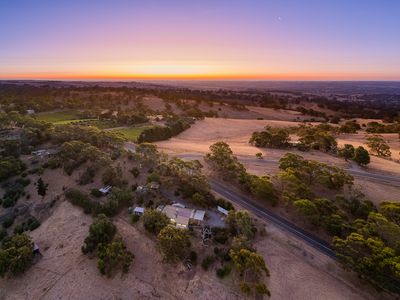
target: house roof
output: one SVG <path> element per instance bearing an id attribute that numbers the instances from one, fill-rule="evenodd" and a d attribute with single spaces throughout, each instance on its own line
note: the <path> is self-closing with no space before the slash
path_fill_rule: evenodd
<path id="1" fill-rule="evenodd" d="M 206 211 L 200 210 L 196 210 L 193 217 L 196 220 L 202 221 L 204 220 L 205 212 Z"/>
<path id="2" fill-rule="evenodd" d="M 181 216 L 178 216 L 176 220 L 176 224 L 179 226 L 180 224 L 182 227 L 182 224 L 185 228 L 189 223 L 189 218 Z"/>
<path id="3" fill-rule="evenodd" d="M 164 213 L 171 219 L 177 220 L 178 217 L 191 218 L 192 218 L 194 214 L 194 210 L 192 209 L 177 207 L 175 207 L 170 205 L 166 205 L 163 209 L 163 213 Z"/>

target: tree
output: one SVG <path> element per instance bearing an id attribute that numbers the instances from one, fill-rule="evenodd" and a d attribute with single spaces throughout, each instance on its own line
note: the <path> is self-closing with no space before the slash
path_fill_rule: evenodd
<path id="1" fill-rule="evenodd" d="M 100 244 L 98 248 L 97 254 L 98 258 L 97 265 L 98 263 L 98 268 L 103 275 L 105 274 L 109 277 L 111 277 L 112 273 L 115 269 L 122 269 L 123 273 L 127 273 L 134 258 L 134 256 L 131 252 L 127 250 L 125 245 L 121 237 L 117 237 L 112 243 L 106 244 Z"/>
<path id="2" fill-rule="evenodd" d="M 37 182 L 37 191 L 38 195 L 42 196 L 43 197 L 45 196 L 48 189 L 48 184 L 45 184 L 42 178 L 40 177 Z"/>
<path id="3" fill-rule="evenodd" d="M 319 150 L 327 152 L 337 152 L 337 142 L 334 136 L 329 132 L 325 128 L 316 126 L 308 126 L 302 125 L 298 128 L 297 132 L 299 136 L 299 143 L 298 148 L 303 150 L 307 150 L 312 149 Z"/>
<path id="4" fill-rule="evenodd" d="M 249 142 L 250 143 L 257 147 L 262 147 L 283 148 L 288 147 L 290 142 L 289 133 L 288 129 L 280 128 L 273 128 L 269 126 L 266 126 L 264 131 L 260 132 L 254 132 Z"/>
<path id="5" fill-rule="evenodd" d="M 13 156 L 9 156 L 7 157 L 1 157 L 0 160 L 0 181 L 3 181 L 7 179 L 12 176 L 16 175 L 23 171 L 26 167 L 22 161 L 17 158 Z"/>
<path id="6" fill-rule="evenodd" d="M 286 153 L 279 161 L 280 163 L 279 168 L 290 173 L 294 176 L 301 182 L 311 185 L 317 180 L 319 183 L 324 185 L 329 188 L 334 189 L 338 189 L 342 187 L 346 184 L 352 184 L 353 180 L 353 177 L 342 169 L 312 160 L 305 160 L 302 156 L 290 153 Z"/>
<path id="7" fill-rule="evenodd" d="M 341 125 L 339 129 L 340 132 L 343 133 L 357 133 L 357 131 L 361 129 L 361 127 L 355 120 L 353 121 L 346 121 L 345 124 Z"/>
<path id="8" fill-rule="evenodd" d="M 149 143 L 140 143 L 136 148 L 136 152 L 140 157 L 142 161 L 149 164 L 153 164 L 157 163 L 160 157 L 160 154 L 157 149 L 157 146 L 153 144 Z"/>
<path id="9" fill-rule="evenodd" d="M 195 192 L 192 196 L 192 200 L 195 205 L 203 206 L 203 207 L 207 206 L 206 199 L 202 194 Z"/>
<path id="10" fill-rule="evenodd" d="M 360 146 L 355 149 L 353 161 L 354 160 L 357 164 L 362 165 L 366 165 L 370 163 L 370 157 L 369 153 L 364 147 Z"/>
<path id="11" fill-rule="evenodd" d="M 102 176 L 102 180 L 105 185 L 117 186 L 121 185 L 122 181 L 122 171 L 120 167 L 114 167 L 110 165 L 109 165 L 104 172 Z"/>
<path id="12" fill-rule="evenodd" d="M 180 259 L 184 258 L 187 254 L 190 248 L 191 243 L 188 235 L 186 230 L 176 228 L 172 225 L 168 225 L 161 230 L 158 235 L 158 240 L 160 248 L 164 256 L 164 259 L 169 262 L 175 262 Z"/>
<path id="13" fill-rule="evenodd" d="M 391 155 L 390 147 L 381 135 L 372 135 L 367 138 L 367 144 L 369 148 L 370 146 L 371 151 L 376 153 L 379 157 L 390 157 Z"/>
<path id="14" fill-rule="evenodd" d="M 314 225 L 316 225 L 319 223 L 319 219 L 320 215 L 319 215 L 317 207 L 314 203 L 309 200 L 305 199 L 301 199 L 294 202 L 294 206 L 298 212 Z"/>
<path id="15" fill-rule="evenodd" d="M 12 236 L 10 240 L 4 242 L 2 249 L 0 251 L 0 276 L 4 277 L 5 275 L 9 273 L 14 276 L 24 272 L 32 265 L 33 255 L 33 244 L 31 240 L 27 235 L 23 234 L 17 234 Z"/>
<path id="16" fill-rule="evenodd" d="M 89 235 L 85 238 L 84 242 L 84 246 L 82 246 L 82 252 L 86 254 L 92 252 L 97 249 L 99 244 L 106 244 L 110 242 L 113 238 L 116 232 L 116 228 L 109 218 L 103 214 L 99 214 L 94 220 L 89 229 Z"/>
<path id="17" fill-rule="evenodd" d="M 382 202 L 380 205 L 380 212 L 392 221 L 398 225 L 400 225 L 400 203 L 396 202 Z"/>
<path id="18" fill-rule="evenodd" d="M 261 287 L 260 279 L 263 274 L 269 277 L 269 271 L 262 256 L 255 252 L 247 249 L 243 249 L 237 250 L 232 249 L 229 251 L 229 255 L 232 260 L 234 267 L 236 271 L 239 275 L 241 279 L 241 284 L 240 282 L 241 290 L 245 293 L 250 293 L 253 286 L 257 293 L 264 294 L 264 293 L 269 294 L 268 288 Z"/>
<path id="19" fill-rule="evenodd" d="M 231 210 L 228 215 L 226 219 L 226 223 L 228 224 L 230 228 L 232 233 L 234 233 L 234 235 L 242 235 L 246 237 L 248 239 L 252 239 L 255 235 L 256 229 L 250 216 L 248 212 L 244 211 L 235 211 Z"/>
<path id="20" fill-rule="evenodd" d="M 238 160 L 236 156 L 234 156 L 232 151 L 230 147 L 227 143 L 220 141 L 222 142 L 217 142 L 210 146 L 210 153 L 206 153 L 205 160 L 210 162 L 213 168 L 227 176 L 231 176 L 231 179 L 236 179 L 242 174 L 246 171 L 244 167 Z"/>
<path id="21" fill-rule="evenodd" d="M 145 229 L 152 233 L 156 235 L 158 235 L 161 230 L 169 224 L 170 224 L 170 219 L 163 213 L 157 210 L 150 209 L 146 209 L 142 218 L 143 220 L 144 225 Z"/>
<path id="22" fill-rule="evenodd" d="M 332 240 L 335 247 L 338 259 L 342 261 L 345 265 L 358 273 L 362 277 L 368 280 L 373 284 L 377 286 L 393 290 L 396 281 L 399 282 L 400 278 L 400 266 L 399 268 L 400 257 L 396 255 L 395 250 L 386 246 L 384 242 L 378 237 L 365 237 L 359 233 L 353 232 L 344 239 L 341 239 L 336 237 Z"/>
<path id="23" fill-rule="evenodd" d="M 289 168 L 295 169 L 299 169 L 303 167 L 305 161 L 303 157 L 299 155 L 291 153 L 287 153 L 282 157 L 280 158 L 279 163 L 279 168 L 283 170 L 285 170 Z"/>
<path id="24" fill-rule="evenodd" d="M 118 204 L 118 208 L 129 205 L 131 204 L 134 197 L 134 195 L 132 191 L 130 189 L 126 188 L 113 188 L 109 197 L 109 201 L 111 200 L 115 200 Z"/>
<path id="25" fill-rule="evenodd" d="M 343 148 L 339 149 L 339 156 L 340 156 L 346 159 L 346 160 L 351 159 L 354 157 L 355 153 L 355 149 L 353 145 L 349 144 L 345 144 Z"/>
<path id="26" fill-rule="evenodd" d="M 259 153 L 256 153 L 256 157 L 259 159 L 263 159 L 263 156 L 261 152 L 257 152 Z"/>
<path id="27" fill-rule="evenodd" d="M 275 194 L 275 190 L 273 185 L 269 178 L 265 176 L 261 176 L 261 177 L 253 175 L 250 175 L 250 190 L 253 195 L 258 198 L 264 200 L 269 201 L 272 205 L 276 205 L 277 203 L 277 198 Z"/>

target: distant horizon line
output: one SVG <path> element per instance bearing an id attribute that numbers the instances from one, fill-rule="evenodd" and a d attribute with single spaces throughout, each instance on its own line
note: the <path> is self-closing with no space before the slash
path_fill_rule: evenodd
<path id="1" fill-rule="evenodd" d="M 202 82 L 391 82 L 400 83 L 400 79 L 214 79 L 193 78 L 191 79 L 172 79 L 168 78 L 158 79 L 139 79 L 141 78 L 124 79 L 102 78 L 103 79 L 95 78 L 76 78 L 78 79 L 67 78 L 63 79 L 63 78 L 58 79 L 52 78 L 39 78 L 32 79 L 28 78 L 18 79 L 15 78 L 11 79 L 4 78 L 0 78 L 0 83 L 5 81 L 9 82 L 13 81 L 18 82 L 24 81 L 29 82 L 40 82 L 42 81 L 59 82 L 123 82 L 129 83 L 130 82 L 176 82 L 183 81 L 187 82 L 191 81 Z"/>
<path id="2" fill-rule="evenodd" d="M 144 78 L 121 79 L 117 78 L 58 78 L 60 79 L 52 78 L 10 78 L 12 79 L 4 78 L 0 78 L 0 82 L 9 81 L 20 81 L 39 82 L 43 81 L 60 82 L 159 82 L 189 81 L 204 82 L 248 82 L 393 82 L 400 83 L 400 79 L 246 79 L 220 78 L 222 79 L 212 78 L 209 79 L 205 78 L 187 78 L 189 79 L 179 78 L 174 79 L 170 78 L 158 78 L 154 79 Z"/>

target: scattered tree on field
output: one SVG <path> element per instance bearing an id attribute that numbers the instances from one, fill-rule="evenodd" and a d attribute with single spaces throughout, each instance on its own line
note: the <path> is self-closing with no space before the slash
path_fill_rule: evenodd
<path id="1" fill-rule="evenodd" d="M 372 135 L 367 138 L 367 144 L 371 151 L 375 153 L 380 157 L 390 157 L 391 155 L 390 147 L 381 135 Z"/>
<path id="2" fill-rule="evenodd" d="M 122 269 L 122 273 L 127 273 L 134 258 L 134 256 L 131 252 L 127 250 L 125 245 L 121 237 L 117 237 L 114 241 L 108 244 L 100 244 L 97 251 L 98 260 L 97 261 L 98 268 L 102 274 L 106 274 L 110 278 L 112 274 L 116 269 Z"/>
<path id="3" fill-rule="evenodd" d="M 42 196 L 43 197 L 45 196 L 48 189 L 48 184 L 45 184 L 42 178 L 40 177 L 37 182 L 37 191 L 38 195 Z"/>

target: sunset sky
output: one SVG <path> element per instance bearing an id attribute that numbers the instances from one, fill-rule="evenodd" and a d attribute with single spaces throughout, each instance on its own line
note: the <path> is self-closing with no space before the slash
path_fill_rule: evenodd
<path id="1" fill-rule="evenodd" d="M 0 0 L 0 79 L 226 79 L 319 80 L 400 80 L 400 0 L 368 0 L 317 0 L 203 1 L 118 1 L 84 0 L 80 1 L 44 0 L 36 1 Z"/>

